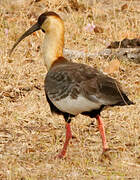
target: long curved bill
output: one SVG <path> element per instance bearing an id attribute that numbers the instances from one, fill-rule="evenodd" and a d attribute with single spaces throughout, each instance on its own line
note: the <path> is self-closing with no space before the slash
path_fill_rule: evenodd
<path id="1" fill-rule="evenodd" d="M 39 23 L 37 23 L 35 24 L 24 33 L 13 46 L 11 50 L 10 51 L 9 56 L 10 56 L 17 45 L 25 38 L 30 35 L 34 32 L 40 29 L 40 27 Z"/>

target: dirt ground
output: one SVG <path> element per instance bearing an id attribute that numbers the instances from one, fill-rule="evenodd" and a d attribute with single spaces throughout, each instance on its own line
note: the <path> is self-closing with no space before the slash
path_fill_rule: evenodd
<path id="1" fill-rule="evenodd" d="M 108 75 L 119 81 L 130 99 L 135 103 L 135 105 L 119 107 L 111 107 L 105 108 L 100 115 L 104 122 L 108 145 L 110 149 L 106 154 L 102 155 L 102 144 L 96 120 L 80 115 L 73 119 L 71 124 L 73 137 L 69 146 L 67 154 L 64 159 L 55 159 L 55 157 L 62 148 L 65 137 L 65 123 L 62 116 L 52 115 L 45 97 L 44 88 L 44 81 L 47 71 L 44 65 L 41 53 L 41 46 L 44 35 L 42 31 L 38 31 L 21 42 L 10 57 L 8 53 L 12 46 L 22 33 L 34 24 L 40 14 L 46 11 L 55 11 L 61 16 L 64 21 L 65 27 L 65 48 L 88 52 L 92 52 L 103 49 L 109 45 L 111 41 L 117 41 L 126 38 L 140 38 L 140 0 L 130 0 L 69 0 L 1 0 L 0 3 L 0 99 L 0 180 L 85 180 L 91 179 L 96 180 L 113 180 L 140 179 L 140 65 L 126 59 L 117 59 L 119 62 L 119 68 Z M 92 59 L 84 58 L 71 60 L 75 62 L 81 62 L 97 68 L 105 73 L 110 64 L 117 57 L 101 58 Z"/>

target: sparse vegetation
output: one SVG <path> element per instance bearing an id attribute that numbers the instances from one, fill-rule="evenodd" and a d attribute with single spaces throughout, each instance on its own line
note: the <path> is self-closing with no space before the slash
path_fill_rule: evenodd
<path id="1" fill-rule="evenodd" d="M 52 116 L 50 112 L 49 106 L 46 100 L 44 90 L 44 79 L 47 72 L 41 56 L 41 45 L 44 35 L 40 30 L 27 38 L 16 48 L 11 57 L 8 54 L 9 50 L 21 34 L 31 26 L 42 12 L 51 10 L 56 12 L 64 19 L 65 27 L 65 47 L 68 48 L 92 52 L 103 49 L 112 41 L 116 41 L 125 38 L 136 38 L 140 37 L 140 0 L 103 0 L 99 1 L 85 0 L 72 0 L 68 1 L 64 0 L 2 0 L 0 3 L 0 87 L 0 180 L 52 180 L 69 179 L 73 180 L 102 179 L 140 179 L 140 65 L 128 61 L 124 59 L 120 59 L 119 69 L 109 75 L 119 80 L 123 88 L 127 92 L 131 100 L 135 102 L 134 106 L 114 107 L 109 107 L 103 111 L 101 117 L 104 121 L 105 125 L 107 139 L 110 150 L 106 156 L 102 154 L 102 145 L 100 136 L 95 119 L 92 119 L 79 115 L 71 122 L 73 136 L 66 158 L 61 160 L 54 158 L 62 147 L 65 136 L 65 123 L 62 117 L 56 115 Z M 73 61 L 85 63 L 104 71 L 110 63 L 110 59 L 97 58 L 95 59 L 73 59 Z M 99 28 L 98 31 L 86 31 L 85 27 L 92 23 Z"/>

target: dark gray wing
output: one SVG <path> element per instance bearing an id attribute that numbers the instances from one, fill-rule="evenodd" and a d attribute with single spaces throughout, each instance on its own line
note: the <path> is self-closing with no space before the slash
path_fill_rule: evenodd
<path id="1" fill-rule="evenodd" d="M 123 91 L 119 83 L 114 79 L 106 75 L 101 72 L 97 71 L 97 70 L 90 67 L 84 65 L 83 67 L 83 71 L 81 74 L 81 76 L 87 77 L 85 78 L 87 79 L 81 82 L 81 87 L 83 88 L 83 92 L 88 99 L 92 101 L 101 103 L 103 105 L 122 105 L 133 104 L 133 102 L 131 102 Z"/>
<path id="2" fill-rule="evenodd" d="M 132 102 L 130 101 L 122 90 L 118 82 L 112 78 L 111 78 L 99 71 L 86 65 L 82 64 L 73 63 L 69 62 L 70 63 L 59 64 L 53 67 L 48 73 L 46 79 L 46 89 L 45 87 L 46 92 L 51 99 L 58 100 L 62 98 L 64 98 L 69 95 L 73 98 L 77 98 L 78 95 L 81 94 L 91 101 L 99 103 L 102 105 L 110 105 L 121 104 L 119 105 L 131 104 Z"/>

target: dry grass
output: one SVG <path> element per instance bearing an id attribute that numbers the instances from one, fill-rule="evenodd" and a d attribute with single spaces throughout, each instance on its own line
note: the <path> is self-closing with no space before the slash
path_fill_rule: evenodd
<path id="1" fill-rule="evenodd" d="M 132 0 L 109 0 L 93 1 L 79 0 L 77 5 L 76 1 L 54 0 L 27 1 L 23 0 L 4 0 L 0 2 L 0 61 L 0 159 L 0 180 L 52 180 L 69 179 L 73 180 L 88 179 L 96 179 L 100 180 L 107 179 L 140 179 L 140 65 L 121 59 L 120 71 L 111 75 L 121 82 L 123 88 L 127 91 L 129 96 L 136 104 L 131 106 L 108 108 L 102 112 L 102 118 L 105 124 L 107 138 L 110 149 L 107 156 L 102 156 L 102 150 L 101 139 L 97 127 L 96 121 L 81 115 L 77 116 L 71 123 L 72 127 L 73 137 L 66 158 L 62 160 L 54 159 L 55 155 L 59 152 L 62 147 L 65 135 L 65 124 L 63 118 L 56 115 L 52 117 L 45 97 L 43 85 L 46 72 L 40 53 L 40 47 L 43 37 L 43 32 L 37 32 L 23 41 L 16 49 L 11 57 L 8 56 L 8 52 L 17 38 L 35 22 L 39 14 L 47 10 L 52 10 L 58 12 L 64 20 L 66 32 L 65 37 L 65 47 L 75 49 L 93 52 L 105 47 L 111 41 L 124 39 L 124 37 L 135 38 L 139 36 L 140 32 L 140 2 Z M 108 64 L 110 60 L 104 59 L 78 59 L 73 61 L 86 63 L 92 66 L 95 66 L 102 71 Z M 103 33 L 85 32 L 85 26 L 92 21 L 98 26 L 103 29 Z M 121 6 L 127 3 L 126 9 L 121 10 Z"/>

